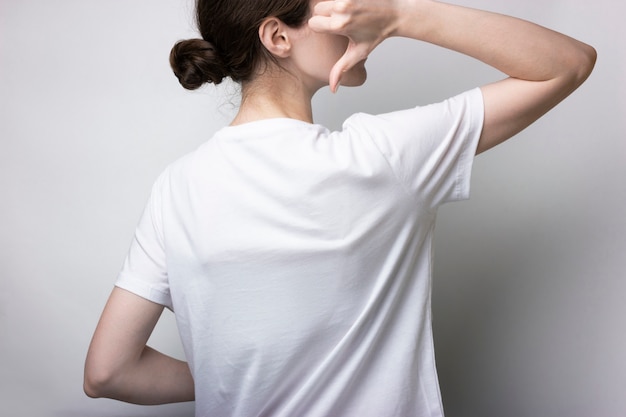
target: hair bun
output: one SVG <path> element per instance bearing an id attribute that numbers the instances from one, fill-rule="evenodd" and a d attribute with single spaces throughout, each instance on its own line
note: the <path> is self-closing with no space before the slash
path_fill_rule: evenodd
<path id="1" fill-rule="evenodd" d="M 183 87 L 190 90 L 196 89 L 208 81 L 218 85 L 227 75 L 227 70 L 225 66 L 211 43 L 202 39 L 191 39 L 177 42 L 172 49 L 170 55 L 170 64 L 174 73 Z"/>

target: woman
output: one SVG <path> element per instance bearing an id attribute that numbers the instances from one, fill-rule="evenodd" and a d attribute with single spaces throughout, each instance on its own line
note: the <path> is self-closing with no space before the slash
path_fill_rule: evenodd
<path id="1" fill-rule="evenodd" d="M 109 397 L 142 405 L 195 400 L 197 416 L 443 416 L 435 368 L 430 318 L 431 244 L 437 206 L 467 197 L 473 157 L 523 130 L 575 90 L 591 74 L 596 52 L 587 45 L 534 24 L 509 17 L 428 0 L 309 0 L 197 1 L 200 39 L 180 42 L 172 49 L 171 64 L 183 87 L 191 89 L 229 77 L 242 84 L 242 105 L 233 121 L 199 149 L 170 165 L 156 182 L 122 270 L 96 329 L 85 366 L 85 391 L 91 397 Z M 507 74 L 508 78 L 464 93 L 439 104 L 376 116 L 358 114 L 347 119 L 341 132 L 332 132 L 312 122 L 311 98 L 321 87 L 358 86 L 366 80 L 365 58 L 381 42 L 392 35 L 413 38 L 467 54 Z M 188 362 L 174 360 L 145 345 L 164 307 L 173 308 Z"/>

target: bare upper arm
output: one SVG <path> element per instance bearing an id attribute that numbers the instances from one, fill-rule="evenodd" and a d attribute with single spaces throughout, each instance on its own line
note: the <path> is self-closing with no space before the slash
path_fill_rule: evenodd
<path id="1" fill-rule="evenodd" d="M 95 384 L 110 380 L 130 362 L 137 360 L 143 351 L 150 336 L 164 308 L 163 306 L 150 301 L 125 290 L 115 287 L 108 300 L 94 334 L 89 349 L 85 365 L 85 380 Z"/>
<path id="2" fill-rule="evenodd" d="M 555 79 L 544 81 L 529 81 L 512 78 L 507 79 L 481 87 L 484 100 L 484 122 L 476 153 L 481 153 L 503 142 L 523 130 L 542 116 L 555 106 L 574 90 L 576 86 L 566 84 L 563 80 Z"/>

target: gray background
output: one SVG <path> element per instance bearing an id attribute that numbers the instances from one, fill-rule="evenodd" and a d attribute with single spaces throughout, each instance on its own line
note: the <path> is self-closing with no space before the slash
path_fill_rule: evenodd
<path id="1" fill-rule="evenodd" d="M 168 66 L 167 55 L 175 40 L 194 36 L 190 0 L 87 1 L 83 0 L 1 0 L 0 11 L 0 414 L 10 416 L 169 416 L 192 416 L 192 404 L 144 408 L 108 400 L 90 400 L 82 392 L 82 367 L 89 340 L 124 257 L 153 180 L 168 162 L 195 148 L 231 119 L 236 107 L 237 89 L 231 84 L 190 93 L 179 87 Z M 436 245 L 434 328 L 443 397 L 448 416 L 515 417 L 622 417 L 626 415 L 626 260 L 626 161 L 625 2 L 566 0 L 526 1 L 464 0 L 463 4 L 522 17 L 577 37 L 597 47 L 599 62 L 590 80 L 561 106 L 513 140 L 476 159 L 471 200 L 441 208 Z M 436 101 L 502 76 L 467 57 L 413 41 L 392 39 L 375 51 L 368 62 L 370 81 L 360 89 L 341 89 L 335 97 L 325 89 L 315 99 L 317 121 L 335 128 L 353 111 L 380 112 Z M 172 314 L 167 312 L 159 324 L 150 343 L 168 353 L 182 357 Z"/>

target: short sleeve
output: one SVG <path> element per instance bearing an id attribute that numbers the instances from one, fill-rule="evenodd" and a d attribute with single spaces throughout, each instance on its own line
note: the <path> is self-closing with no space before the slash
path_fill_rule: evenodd
<path id="1" fill-rule="evenodd" d="M 359 114 L 345 122 L 349 125 L 354 124 L 362 135 L 369 136 L 382 155 L 386 158 L 394 174 L 407 190 L 433 209 L 445 203 L 469 198 L 471 171 L 477 145 L 482 129 L 484 114 L 483 98 L 480 89 L 476 88 L 439 103 L 375 116 Z"/>
<path id="2" fill-rule="evenodd" d="M 115 285 L 120 288 L 127 290 L 139 296 L 172 309 L 172 303 L 170 295 L 162 230 L 161 207 L 161 201 L 162 191 L 165 173 L 153 185 L 150 197 L 138 224 L 126 258 Z"/>

